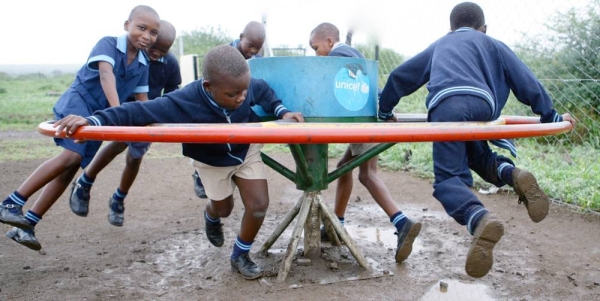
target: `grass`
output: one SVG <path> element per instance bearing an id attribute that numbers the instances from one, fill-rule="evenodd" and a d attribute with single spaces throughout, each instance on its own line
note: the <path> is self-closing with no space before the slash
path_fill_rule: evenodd
<path id="1" fill-rule="evenodd" d="M 559 139 L 527 138 L 518 140 L 519 157 L 514 161 L 517 165 L 533 172 L 542 188 L 552 199 L 574 205 L 584 210 L 600 211 L 600 176 L 600 153 L 590 144 L 569 144 L 563 137 Z M 33 131 L 40 122 L 53 119 L 52 108 L 58 96 L 48 96 L 49 92 L 63 92 L 72 80 L 73 75 L 63 75 L 55 77 L 47 77 L 36 75 L 17 77 L 9 77 L 0 73 L 0 131 Z M 392 171 L 405 170 L 430 180 L 433 176 L 431 150 L 431 143 L 399 143 L 378 156 L 381 169 Z M 61 149 L 55 146 L 51 138 L 45 139 L 0 139 L 0 162 L 48 158 L 58 154 Z M 396 112 L 411 113 L 425 113 L 424 100 L 427 92 L 423 89 L 402 100 L 396 108 Z M 148 154 L 148 158 L 156 159 L 181 156 L 180 148 L 171 144 L 170 146 L 154 145 Z M 529 108 L 510 99 L 505 112 L 512 115 L 531 115 Z M 340 158 L 346 148 L 347 144 L 331 144 L 329 148 L 329 157 Z M 286 145 L 270 144 L 264 146 L 264 152 L 288 152 Z M 486 188 L 490 186 L 474 174 L 475 186 Z M 498 148 L 493 149 L 506 156 L 510 155 Z"/>

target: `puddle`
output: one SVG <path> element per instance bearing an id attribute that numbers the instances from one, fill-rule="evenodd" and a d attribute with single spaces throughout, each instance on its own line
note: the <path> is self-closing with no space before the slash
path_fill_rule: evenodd
<path id="1" fill-rule="evenodd" d="M 373 227 L 362 227 L 358 226 L 346 225 L 345 228 L 348 233 L 352 239 L 356 241 L 360 240 L 364 240 L 375 243 L 380 243 L 386 248 L 391 248 L 393 249 L 397 247 L 397 237 L 394 233 L 396 232 L 395 228 L 390 224 L 389 228 L 384 229 Z M 418 252 L 423 248 L 421 241 L 418 237 L 413 244 L 413 253 Z"/>
<path id="2" fill-rule="evenodd" d="M 487 292 L 489 288 L 485 285 L 477 283 L 466 283 L 455 280 L 442 280 L 435 283 L 419 300 L 422 301 L 435 301 L 439 300 L 450 301 L 467 301 L 472 300 L 476 301 L 495 300 Z"/>

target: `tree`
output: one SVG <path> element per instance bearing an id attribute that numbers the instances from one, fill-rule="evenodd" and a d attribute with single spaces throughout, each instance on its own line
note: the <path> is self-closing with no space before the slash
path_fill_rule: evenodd
<path id="1" fill-rule="evenodd" d="M 194 30 L 189 32 L 183 31 L 172 47 L 173 50 L 181 48 L 180 47 L 181 40 L 183 43 L 184 55 L 191 54 L 202 56 L 216 46 L 230 43 L 233 39 L 226 34 L 220 27 L 217 28 L 210 27 L 206 28 L 202 28 L 199 30 Z M 178 53 L 177 51 L 173 51 L 174 53 Z"/>
<path id="2" fill-rule="evenodd" d="M 531 38 L 528 42 L 517 45 L 515 49 L 518 54 L 539 78 L 553 98 L 558 111 L 569 111 L 580 119 L 582 126 L 578 127 L 575 136 L 571 135 L 570 139 L 590 141 L 597 147 L 600 134 L 598 128 L 598 122 L 600 118 L 600 59 L 597 54 L 600 49 L 600 0 L 591 0 L 589 4 L 581 9 L 572 8 L 564 13 L 556 13 L 546 24 L 547 31 L 543 34 Z"/>

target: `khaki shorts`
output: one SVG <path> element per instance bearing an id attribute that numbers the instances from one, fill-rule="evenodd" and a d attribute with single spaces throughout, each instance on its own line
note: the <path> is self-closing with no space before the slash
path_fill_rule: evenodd
<path id="1" fill-rule="evenodd" d="M 352 156 L 357 156 L 362 154 L 366 152 L 377 145 L 379 144 L 377 143 L 361 143 L 359 144 L 350 144 L 349 147 L 351 151 Z"/>
<path id="2" fill-rule="evenodd" d="M 220 167 L 208 165 L 198 161 L 193 161 L 193 165 L 198 172 L 208 198 L 217 201 L 222 200 L 232 195 L 236 187 L 232 177 L 236 176 L 240 178 L 252 180 L 255 179 L 266 179 L 266 173 L 265 166 L 262 160 L 260 153 L 263 144 L 250 144 L 245 160 L 241 165 Z"/>

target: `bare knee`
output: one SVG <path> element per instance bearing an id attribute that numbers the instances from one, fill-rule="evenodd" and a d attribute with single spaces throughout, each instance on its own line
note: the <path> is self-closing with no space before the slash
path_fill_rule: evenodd
<path id="1" fill-rule="evenodd" d="M 127 165 L 134 168 L 139 168 L 140 164 L 141 166 L 142 158 L 135 158 L 130 154 L 128 153 L 126 157 L 126 165 Z"/>
<path id="2" fill-rule="evenodd" d="M 269 199 L 267 198 L 258 198 L 256 199 L 251 201 L 250 204 L 249 208 L 246 208 L 249 212 L 253 218 L 259 219 L 263 219 L 266 215 L 267 210 L 269 205 Z"/>

